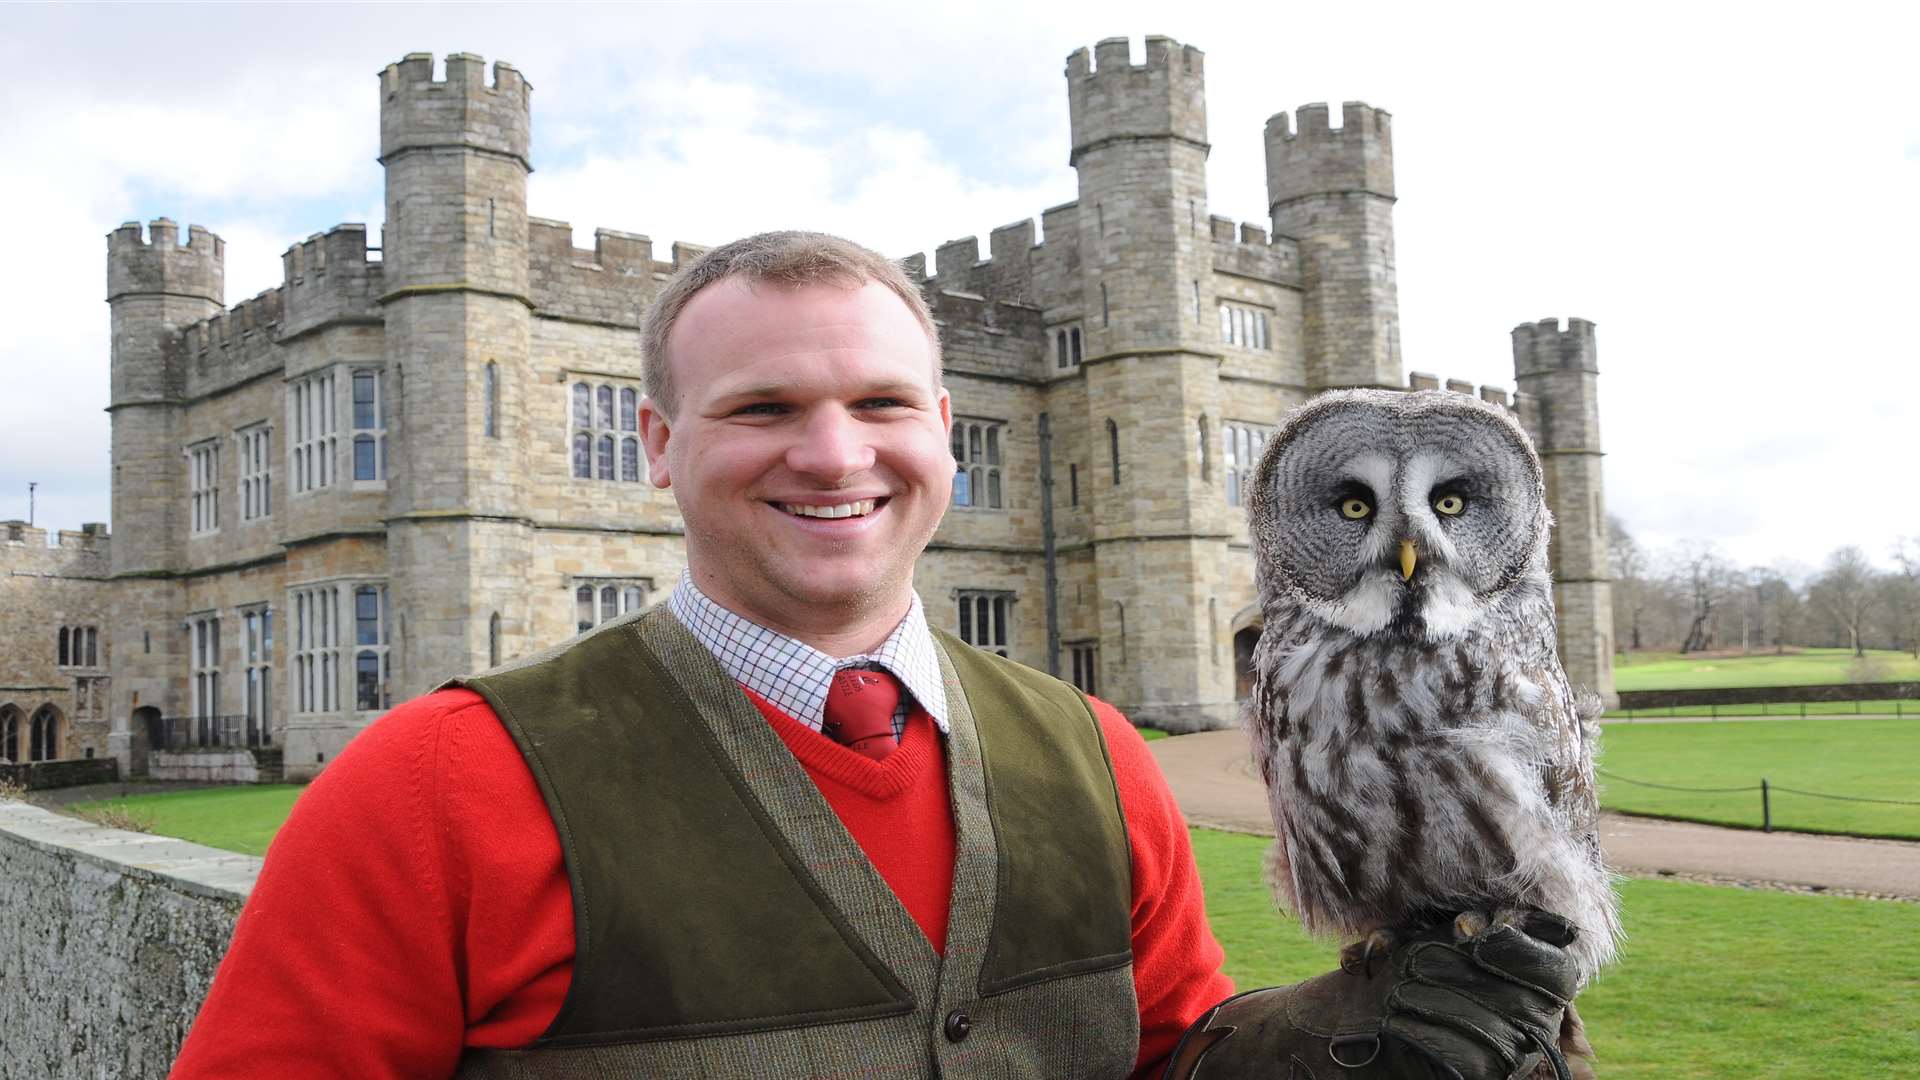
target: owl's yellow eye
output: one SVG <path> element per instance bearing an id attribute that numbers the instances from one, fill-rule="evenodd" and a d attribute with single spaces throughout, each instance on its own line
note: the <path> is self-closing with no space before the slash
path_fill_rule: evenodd
<path id="1" fill-rule="evenodd" d="M 1433 504 L 1435 510 L 1442 515 L 1455 516 L 1461 513 L 1464 509 L 1464 499 L 1456 494 L 1445 494 L 1436 499 Z"/>
<path id="2" fill-rule="evenodd" d="M 1372 514 L 1372 508 L 1365 500 L 1350 497 L 1342 501 L 1339 505 L 1340 510 L 1344 517 L 1350 520 L 1363 520 Z"/>

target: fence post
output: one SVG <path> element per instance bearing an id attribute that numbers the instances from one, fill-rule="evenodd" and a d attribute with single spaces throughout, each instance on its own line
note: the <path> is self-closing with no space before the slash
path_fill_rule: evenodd
<path id="1" fill-rule="evenodd" d="M 1717 703 L 1710 703 L 1710 718 L 1716 720 L 1717 720 Z"/>
<path id="2" fill-rule="evenodd" d="M 1799 712 L 1800 718 L 1806 718 L 1806 704 L 1803 700 L 1799 705 Z"/>
<path id="3" fill-rule="evenodd" d="M 1767 779 L 1762 777 L 1760 787 L 1762 798 L 1763 820 L 1763 832 L 1771 833 L 1770 796 L 1769 785 Z"/>

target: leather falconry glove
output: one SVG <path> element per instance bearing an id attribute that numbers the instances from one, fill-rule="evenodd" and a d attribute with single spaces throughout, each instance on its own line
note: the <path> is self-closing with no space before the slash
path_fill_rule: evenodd
<path id="1" fill-rule="evenodd" d="M 1449 922 L 1396 942 L 1383 964 L 1377 961 L 1360 974 L 1338 970 L 1298 984 L 1249 991 L 1223 1001 L 1190 1026 L 1168 1064 L 1163 1080 L 1213 1080 L 1274 1077 L 1289 1080 L 1509 1080 L 1528 1076 L 1544 1059 L 1560 1080 L 1571 1076 L 1556 1043 L 1564 1009 L 1578 988 L 1577 968 L 1562 946 L 1572 942 L 1578 930 L 1559 916 L 1534 910 L 1520 926 L 1495 924 L 1469 940 L 1459 941 Z"/>

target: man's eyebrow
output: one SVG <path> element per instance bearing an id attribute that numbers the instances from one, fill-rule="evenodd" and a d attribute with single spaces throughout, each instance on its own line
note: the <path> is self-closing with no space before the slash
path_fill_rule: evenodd
<path id="1" fill-rule="evenodd" d="M 910 379 L 901 379 L 874 383 L 860 387 L 855 395 L 858 398 L 885 397 L 926 397 L 928 389 L 925 384 Z M 758 383 L 727 390 L 715 396 L 716 402 L 730 402 L 749 399 L 778 399 L 791 392 L 791 385 L 782 383 Z"/>

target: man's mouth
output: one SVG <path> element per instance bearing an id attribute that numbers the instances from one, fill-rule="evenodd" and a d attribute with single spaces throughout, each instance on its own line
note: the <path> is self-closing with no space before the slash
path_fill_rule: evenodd
<path id="1" fill-rule="evenodd" d="M 875 499 L 864 499 L 850 502 L 826 505 L 774 503 L 783 512 L 796 516 L 823 519 L 834 519 L 863 517 L 871 514 L 883 500 Z"/>

